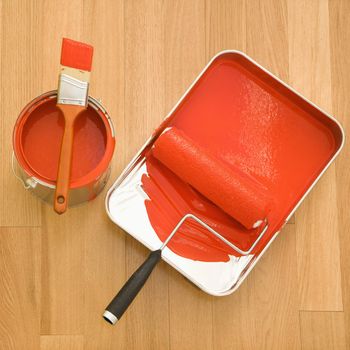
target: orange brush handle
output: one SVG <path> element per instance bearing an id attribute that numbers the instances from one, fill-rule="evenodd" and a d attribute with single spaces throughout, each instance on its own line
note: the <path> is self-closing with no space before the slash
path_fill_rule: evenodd
<path id="1" fill-rule="evenodd" d="M 56 106 L 58 106 L 64 114 L 65 120 L 65 126 L 64 133 L 62 141 L 60 154 L 58 171 L 56 183 L 56 188 L 54 200 L 54 209 L 58 214 L 62 214 L 66 211 L 68 203 L 68 196 L 70 184 L 71 166 L 72 160 L 72 156 L 74 133 L 74 122 L 76 118 L 81 112 L 85 110 L 85 107 L 74 105 L 66 105 L 60 104 Z"/>

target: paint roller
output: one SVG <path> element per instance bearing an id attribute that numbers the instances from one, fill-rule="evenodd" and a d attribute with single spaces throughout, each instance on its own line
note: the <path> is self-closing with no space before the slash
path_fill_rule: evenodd
<path id="1" fill-rule="evenodd" d="M 182 131 L 173 127 L 165 130 L 158 138 L 152 148 L 152 155 L 179 177 L 221 209 L 236 220 L 248 230 L 257 228 L 264 222 L 265 228 L 258 237 L 259 240 L 267 229 L 267 215 L 270 209 L 270 199 L 264 190 L 252 179 L 237 169 L 233 169 L 220 160 L 201 146 L 197 144 Z M 147 259 L 129 279 L 106 309 L 103 315 L 104 319 L 113 325 L 121 317 L 143 286 L 161 257 L 162 250 L 171 239 L 185 220 L 189 218 L 196 220 L 221 240 L 232 247 L 231 243 L 195 216 L 187 213 L 180 221 L 159 249 L 151 252 Z"/>
<path id="2" fill-rule="evenodd" d="M 269 210 L 270 204 L 270 200 L 262 188 L 246 175 L 242 173 L 239 169 L 232 169 L 187 136 L 183 131 L 173 127 L 162 133 L 156 141 L 152 150 L 154 157 L 156 158 L 185 182 L 189 184 L 205 197 L 243 225 L 247 229 L 257 228 L 265 219 Z"/>

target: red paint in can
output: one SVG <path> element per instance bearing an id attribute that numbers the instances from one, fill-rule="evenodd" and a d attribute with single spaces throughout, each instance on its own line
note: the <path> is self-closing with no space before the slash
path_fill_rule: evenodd
<path id="1" fill-rule="evenodd" d="M 13 144 L 15 156 L 19 166 L 21 179 L 31 186 L 31 190 L 40 197 L 51 203 L 57 175 L 61 141 L 64 129 L 64 117 L 56 105 L 56 90 L 42 95 L 33 100 L 23 109 L 18 118 L 13 133 Z M 115 145 L 115 139 L 113 127 L 109 116 L 102 106 L 95 100 L 90 97 L 87 109 L 77 119 L 74 128 L 75 134 L 74 138 L 71 179 L 70 187 L 71 191 L 70 205 L 81 203 L 95 197 L 102 189 L 107 180 L 109 173 L 109 168 Z M 46 187 L 48 191 L 43 191 Z"/>

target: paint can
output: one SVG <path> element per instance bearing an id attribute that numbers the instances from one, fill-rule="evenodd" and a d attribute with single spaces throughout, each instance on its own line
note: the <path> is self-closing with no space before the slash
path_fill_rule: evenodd
<path id="1" fill-rule="evenodd" d="M 20 114 L 16 122 L 13 133 L 13 145 L 12 168 L 15 175 L 22 183 L 25 189 L 29 191 L 46 202 L 52 204 L 55 191 L 55 185 L 58 167 L 61 142 L 64 129 L 64 117 L 56 106 L 57 90 L 42 94 L 27 104 Z M 107 112 L 96 99 L 89 97 L 87 109 L 78 118 L 74 126 L 74 139 L 69 202 L 69 206 L 74 206 L 94 199 L 102 190 L 107 182 L 110 172 L 110 165 L 115 145 L 115 134 L 112 122 Z"/>

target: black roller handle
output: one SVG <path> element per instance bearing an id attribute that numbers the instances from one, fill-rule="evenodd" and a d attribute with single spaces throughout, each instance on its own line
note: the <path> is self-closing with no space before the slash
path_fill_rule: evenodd
<path id="1" fill-rule="evenodd" d="M 107 307 L 103 315 L 104 319 L 111 324 L 115 324 L 121 317 L 138 294 L 149 277 L 151 273 L 161 258 L 162 249 L 158 249 L 150 253 L 148 257 L 145 261 L 133 274 L 124 285 Z"/>

